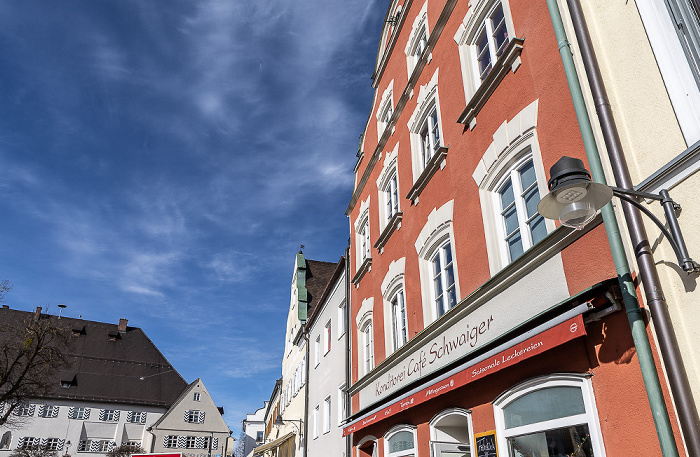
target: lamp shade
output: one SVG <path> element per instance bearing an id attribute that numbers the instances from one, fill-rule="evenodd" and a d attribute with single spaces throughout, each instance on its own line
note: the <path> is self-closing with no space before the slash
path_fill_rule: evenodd
<path id="1" fill-rule="evenodd" d="M 581 229 L 596 216 L 597 212 L 611 200 L 613 195 L 612 189 L 606 185 L 591 181 L 590 174 L 585 168 L 583 162 L 579 159 L 564 156 L 551 167 L 548 185 L 550 193 L 543 197 L 538 206 L 538 212 L 544 217 L 549 219 L 558 220 L 564 225 L 577 229 Z"/>

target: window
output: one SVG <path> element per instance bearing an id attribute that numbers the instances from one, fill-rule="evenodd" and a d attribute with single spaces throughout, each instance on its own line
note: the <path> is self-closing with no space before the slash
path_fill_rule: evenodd
<path id="1" fill-rule="evenodd" d="M 316 405 L 313 412 L 313 424 L 312 437 L 313 439 L 317 439 L 319 435 L 319 417 L 320 409 L 319 405 Z"/>
<path id="2" fill-rule="evenodd" d="M 320 354 L 321 348 L 320 350 L 321 342 L 321 337 L 319 334 L 316 339 L 314 345 L 314 363 L 316 368 L 319 365 L 320 361 Z"/>
<path id="3" fill-rule="evenodd" d="M 9 431 L 5 431 L 0 439 L 0 449 L 9 449 L 11 444 L 12 437 L 12 433 Z"/>
<path id="4" fill-rule="evenodd" d="M 73 419 L 82 420 L 84 420 L 89 419 L 90 413 L 90 408 L 82 407 L 75 407 L 69 409 L 69 417 Z"/>
<path id="5" fill-rule="evenodd" d="M 196 437 L 192 436 L 186 436 L 185 439 L 185 448 L 191 449 L 192 448 L 196 448 Z"/>
<path id="6" fill-rule="evenodd" d="M 38 416 L 44 418 L 54 418 L 58 416 L 59 408 L 58 406 L 52 405 L 41 405 L 39 409 Z"/>
<path id="7" fill-rule="evenodd" d="M 33 416 L 35 407 L 34 405 L 26 404 L 21 404 L 17 406 L 13 412 L 14 416 L 22 416 L 24 417 L 29 416 Z"/>
<path id="8" fill-rule="evenodd" d="M 385 203 L 385 220 L 388 222 L 394 215 L 398 213 L 399 209 L 398 180 L 396 170 L 394 170 L 389 179 L 386 186 L 383 190 Z"/>
<path id="9" fill-rule="evenodd" d="M 370 244 L 369 223 L 369 219 L 365 219 L 361 225 L 359 233 L 360 246 L 361 258 L 363 261 L 371 257 L 370 249 L 371 243 Z"/>
<path id="10" fill-rule="evenodd" d="M 421 289 L 424 321 L 428 324 L 439 318 L 458 303 L 460 298 L 459 289 L 457 264 L 454 255 L 454 236 L 452 223 L 453 211 L 453 201 L 449 201 L 439 208 L 435 208 L 430 214 L 426 223 L 419 236 L 415 246 L 419 257 L 419 267 L 421 278 Z"/>
<path id="11" fill-rule="evenodd" d="M 424 4 L 416 17 L 412 26 L 411 33 L 405 49 L 405 53 L 407 57 L 407 67 L 409 78 L 413 72 L 427 47 L 429 35 L 427 16 L 427 2 Z"/>
<path id="12" fill-rule="evenodd" d="M 103 453 L 108 452 L 114 447 L 114 443 L 108 440 L 81 440 L 78 445 L 78 452 Z"/>
<path id="13" fill-rule="evenodd" d="M 587 457 L 602 456 L 603 452 L 601 436 L 590 379 L 586 375 L 566 374 L 556 374 L 527 381 L 506 392 L 494 401 L 494 409 L 497 433 L 505 439 L 498 440 L 499 454 L 506 455 L 579 455 Z"/>
<path id="14" fill-rule="evenodd" d="M 530 157 L 517 164 L 517 168 L 512 169 L 505 177 L 497 191 L 500 202 L 500 214 L 502 218 L 503 236 L 503 242 L 507 252 L 509 261 L 515 260 L 524 252 L 547 235 L 547 229 L 543 217 L 537 213 L 537 204 L 541 201 L 533 161 Z"/>
<path id="15" fill-rule="evenodd" d="M 420 156 L 422 169 L 425 169 L 435 153 L 441 145 L 440 134 L 440 127 L 437 110 L 435 106 L 432 106 L 429 112 L 423 121 L 418 132 L 420 137 Z"/>
<path id="16" fill-rule="evenodd" d="M 536 100 L 515 116 L 513 120 L 503 123 L 493 135 L 494 140 L 484 154 L 473 177 L 479 187 L 487 250 L 489 255 L 489 265 L 492 275 L 501 270 L 546 236 L 554 227 L 554 223 L 543 218 L 536 212 L 540 196 L 546 193 L 546 182 L 536 132 L 538 102 Z"/>
<path id="17" fill-rule="evenodd" d="M 391 301 L 392 330 L 394 351 L 405 344 L 408 339 L 407 327 L 406 310 L 403 289 L 398 289 L 394 295 Z"/>
<path id="18" fill-rule="evenodd" d="M 193 395 L 193 401 L 200 401 L 200 392 L 194 392 Z"/>
<path id="19" fill-rule="evenodd" d="M 18 449 L 22 449 L 26 450 L 31 449 L 37 449 L 39 446 L 39 438 L 31 437 L 21 437 L 18 443 Z"/>
<path id="20" fill-rule="evenodd" d="M 502 53 L 509 41 L 509 36 L 506 24 L 503 7 L 498 1 L 487 14 L 480 28 L 474 43 L 475 47 L 477 68 L 481 82 L 483 81 L 491 70 L 493 66 L 492 62 L 495 62 Z"/>
<path id="21" fill-rule="evenodd" d="M 132 423 L 145 423 L 146 419 L 146 412 L 132 411 L 131 411 L 127 413 L 127 417 L 126 421 Z"/>
<path id="22" fill-rule="evenodd" d="M 324 355 L 326 354 L 330 351 L 331 347 L 332 334 L 331 327 L 331 320 L 329 320 L 324 327 L 324 332 L 325 336 L 324 339 Z"/>
<path id="23" fill-rule="evenodd" d="M 177 446 L 177 436 L 175 435 L 166 435 L 164 438 L 164 447 L 167 448 L 176 448 Z"/>
<path id="24" fill-rule="evenodd" d="M 433 300 L 437 317 L 441 317 L 445 312 L 453 307 L 457 304 L 457 300 L 452 251 L 452 247 L 449 240 L 438 248 L 431 259 L 431 273 Z"/>
<path id="25" fill-rule="evenodd" d="M 99 419 L 102 421 L 118 421 L 119 419 L 119 412 L 114 410 L 106 410 L 106 409 L 100 411 L 100 415 Z"/>
<path id="26" fill-rule="evenodd" d="M 438 83 L 439 69 L 436 69 L 429 82 L 424 85 L 420 86 L 415 108 L 408 123 L 410 133 L 413 176 L 413 186 L 408 193 L 408 198 L 417 204 L 419 195 L 429 182 L 432 175 L 446 166 L 446 149 L 443 145 L 442 138 L 440 107 L 438 92 Z"/>
<path id="27" fill-rule="evenodd" d="M 356 258 L 355 267 L 356 271 L 355 275 L 352 279 L 353 284 L 358 285 L 364 275 L 371 268 L 371 244 L 370 237 L 369 208 L 371 195 L 368 195 L 365 201 L 362 202 L 360 206 L 359 215 L 355 221 L 354 225 L 355 235 L 355 246 Z"/>
<path id="28" fill-rule="evenodd" d="M 415 445 L 416 441 L 415 432 L 415 427 L 404 425 L 398 425 L 389 430 L 385 436 L 385 456 L 389 457 L 416 456 L 418 455 Z"/>
<path id="29" fill-rule="evenodd" d="M 139 441 L 124 441 L 120 444 L 122 444 L 122 446 L 127 446 L 135 448 L 141 447 L 141 442 Z"/>
<path id="30" fill-rule="evenodd" d="M 379 137 L 381 137 L 384 131 L 389 125 L 393 112 L 393 79 L 388 85 L 383 94 L 380 100 L 381 100 L 377 113 L 377 129 Z"/>
<path id="31" fill-rule="evenodd" d="M 384 246 L 388 241 L 392 233 L 400 228 L 402 214 L 400 210 L 399 180 L 398 178 L 397 163 L 399 144 L 397 143 L 392 151 L 386 153 L 382 169 L 377 180 L 377 186 L 379 194 L 379 219 L 380 233 L 374 245 L 382 254 Z"/>
<path id="32" fill-rule="evenodd" d="M 256 444 L 258 444 L 263 443 L 264 439 L 264 432 L 262 431 L 257 431 L 256 436 Z"/>
<path id="33" fill-rule="evenodd" d="M 301 363 L 300 368 L 301 380 L 301 384 L 302 388 L 305 384 L 306 380 L 306 356 L 304 356 Z"/>
<path id="34" fill-rule="evenodd" d="M 204 412 L 196 410 L 191 410 L 189 411 L 185 411 L 184 417 L 184 421 L 190 423 L 203 423 L 204 421 L 204 416 L 205 416 Z"/>
<path id="35" fill-rule="evenodd" d="M 324 400 L 323 407 L 323 434 L 330 432 L 331 420 L 331 397 L 329 396 Z"/>
<path id="36" fill-rule="evenodd" d="M 45 445 L 43 446 L 45 450 L 52 451 L 56 451 L 61 450 L 62 446 L 63 447 L 60 442 L 63 441 L 58 438 L 47 438 L 46 441 Z"/>
<path id="37" fill-rule="evenodd" d="M 338 403 L 338 425 L 341 426 L 345 420 L 347 408 L 346 410 L 346 388 L 345 383 L 338 388 L 338 397 L 337 395 Z"/>
<path id="38" fill-rule="evenodd" d="M 374 365 L 373 342 L 373 327 L 371 319 L 370 319 L 361 330 L 362 336 L 362 350 L 364 374 L 368 373 L 373 369 Z"/>
<path id="39" fill-rule="evenodd" d="M 472 455 L 472 449 L 471 438 L 473 435 L 470 412 L 460 408 L 452 408 L 443 411 L 436 415 L 430 422 L 430 445 L 433 457 L 468 457 Z"/>
<path id="40" fill-rule="evenodd" d="M 338 323 L 339 321 L 338 330 L 338 340 L 346 333 L 347 329 L 347 313 L 346 315 L 347 309 L 346 302 L 344 301 L 338 306 Z"/>

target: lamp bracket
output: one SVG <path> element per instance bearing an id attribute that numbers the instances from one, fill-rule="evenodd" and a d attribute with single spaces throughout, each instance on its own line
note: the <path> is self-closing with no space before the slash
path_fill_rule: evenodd
<path id="1" fill-rule="evenodd" d="M 700 265 L 690 257 L 677 218 L 676 211 L 680 210 L 680 205 L 673 201 L 666 189 L 661 190 L 659 194 L 655 194 L 627 189 L 623 189 L 611 186 L 614 195 L 626 202 L 634 206 L 638 209 L 653 221 L 669 241 L 676 255 L 679 264 L 688 274 L 700 272 Z M 659 201 L 663 207 L 668 228 L 646 207 L 632 197 L 649 199 Z"/>

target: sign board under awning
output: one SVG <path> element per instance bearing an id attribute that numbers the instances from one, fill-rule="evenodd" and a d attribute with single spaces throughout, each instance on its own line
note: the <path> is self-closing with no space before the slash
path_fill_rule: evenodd
<path id="1" fill-rule="evenodd" d="M 401 399 L 382 409 L 360 419 L 343 429 L 343 436 L 346 436 L 370 425 L 463 386 L 467 384 L 527 359 L 586 334 L 582 316 L 578 315 L 556 326 L 542 332 L 537 335 L 512 346 L 480 362 L 476 363 L 453 375 L 429 386 L 405 398 Z"/>
<path id="2" fill-rule="evenodd" d="M 254 449 L 253 454 L 255 456 L 259 455 L 265 452 L 279 447 L 286 442 L 290 440 L 295 436 L 295 432 L 291 432 L 284 436 L 269 443 L 263 444 L 259 446 Z"/>

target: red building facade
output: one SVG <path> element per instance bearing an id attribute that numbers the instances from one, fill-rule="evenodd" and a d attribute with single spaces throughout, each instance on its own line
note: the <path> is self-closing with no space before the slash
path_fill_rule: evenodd
<path id="1" fill-rule="evenodd" d="M 358 152 L 354 193 L 347 211 L 351 228 L 351 418 L 344 432 L 351 437 L 354 456 L 486 456 L 492 446 L 500 456 L 557 455 L 661 455 L 625 313 L 620 311 L 616 275 L 605 233 L 600 220 L 579 232 L 541 218 L 535 207 L 547 190 L 548 169 L 563 155 L 586 159 L 557 46 L 545 3 L 522 0 L 394 0 L 389 7 L 374 74 L 375 100 Z"/>

